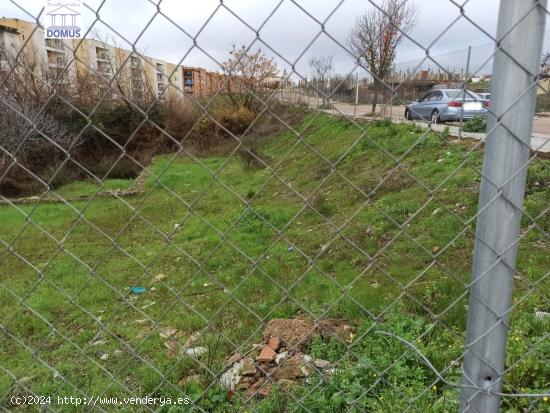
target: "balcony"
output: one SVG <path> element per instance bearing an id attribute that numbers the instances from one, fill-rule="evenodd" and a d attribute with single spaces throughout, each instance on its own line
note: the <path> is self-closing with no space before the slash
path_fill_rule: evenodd
<path id="1" fill-rule="evenodd" d="M 62 68 L 65 66 L 66 62 L 65 54 L 60 52 L 55 52 L 48 50 L 47 53 L 47 58 L 48 66 L 51 67 L 58 68 Z"/>
<path id="2" fill-rule="evenodd" d="M 64 44 L 62 40 L 58 39 L 45 39 L 45 43 L 46 49 L 50 49 L 58 51 L 64 51 Z"/>

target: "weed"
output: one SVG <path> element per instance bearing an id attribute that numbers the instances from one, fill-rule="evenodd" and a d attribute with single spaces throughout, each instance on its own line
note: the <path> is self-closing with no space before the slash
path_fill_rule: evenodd
<path id="1" fill-rule="evenodd" d="M 471 132 L 480 133 L 485 132 L 487 128 L 487 120 L 485 116 L 477 116 L 472 119 L 466 122 L 463 126 L 463 131 L 467 132 Z"/>
<path id="2" fill-rule="evenodd" d="M 262 158 L 258 150 L 253 147 L 248 148 L 240 148 L 237 152 L 239 159 L 244 170 L 248 172 L 251 172 L 255 170 L 261 169 L 265 167 L 265 163 Z"/>

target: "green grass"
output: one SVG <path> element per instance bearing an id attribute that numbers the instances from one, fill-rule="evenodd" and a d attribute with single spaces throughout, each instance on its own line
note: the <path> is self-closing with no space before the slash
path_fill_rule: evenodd
<path id="1" fill-rule="evenodd" d="M 133 183 L 133 180 L 119 179 L 106 179 L 104 182 L 100 183 L 92 181 L 80 181 L 71 183 L 63 186 L 55 190 L 58 196 L 68 199 L 84 196 L 94 195 L 99 192 L 130 189 Z"/>
<path id="2" fill-rule="evenodd" d="M 263 412 L 306 411 L 457 411 L 458 391 L 441 384 L 417 356 L 396 340 L 375 331 L 389 331 L 415 343 L 440 371 L 461 355 L 466 316 L 464 290 L 470 276 L 474 226 L 482 153 L 467 143 L 448 143 L 444 136 L 403 125 L 382 121 L 356 126 L 345 120 L 309 114 L 298 128 L 301 138 L 289 132 L 264 140 L 257 150 L 272 169 L 245 169 L 237 156 L 228 160 L 218 155 L 199 159 L 166 155 L 154 159 L 144 195 L 121 200 L 104 198 L 63 204 L 46 204 L 0 207 L 0 237 L 3 243 L 0 260 L 0 367 L 0 391 L 0 395 L 28 394 L 28 390 L 15 383 L 11 373 L 37 395 L 78 395 L 72 384 L 87 395 L 191 397 L 206 411 L 224 412 L 243 408 Z M 244 351 L 258 341 L 265 322 L 274 317 L 288 317 L 300 313 L 344 317 L 358 326 L 358 338 L 349 352 L 341 343 L 315 342 L 309 351 L 337 362 L 341 369 L 329 382 L 318 385 L 318 376 L 296 388 L 294 397 L 304 397 L 304 406 L 295 406 L 283 392 L 274 390 L 269 399 L 249 405 L 238 394 L 229 403 L 223 390 L 209 384 L 223 370 L 224 358 L 242 343 Z M 546 209 L 550 200 L 548 188 L 535 183 L 547 178 L 550 162 L 536 160 L 530 169 L 526 211 L 536 219 L 540 230 L 525 218 L 521 230 L 528 231 L 519 244 L 517 286 L 508 355 L 509 372 L 505 384 L 505 392 L 545 392 L 550 368 L 542 362 L 550 358 L 548 342 L 537 343 L 550 329 L 550 325 L 534 320 L 534 309 L 548 310 L 550 290 L 547 277 L 549 245 L 544 233 L 550 230 Z M 157 331 L 162 327 L 173 327 L 182 332 L 181 345 L 191 333 L 205 329 L 199 344 L 212 350 L 199 361 L 170 355 Z M 58 191 L 70 198 L 98 191 L 92 183 L 75 183 Z M 203 374 L 204 382 L 180 389 L 178 381 L 192 372 Z M 529 400 L 505 399 L 504 406 L 509 412 L 525 410 Z M 458 383 L 461 369 L 455 366 L 445 372 L 446 379 Z M 523 360 L 527 346 L 534 346 L 536 360 Z M 539 399 L 531 411 L 546 412 L 549 405 Z M 146 286 L 146 294 L 131 295 L 129 287 Z M 90 346 L 90 342 L 98 337 L 108 340 L 104 345 Z M 75 406 L 53 406 L 63 411 L 81 411 Z M 114 188 L 129 185 L 124 181 L 107 183 Z M 52 367 L 67 380 L 53 379 Z M 152 278 L 161 273 L 167 277 L 154 284 Z M 373 375 L 388 368 L 382 380 Z M 101 360 L 98 351 L 109 354 L 108 360 Z M 7 398 L 0 405 L 11 410 Z M 381 315 L 375 325 L 371 315 Z M 16 253 L 7 253 L 5 242 Z M 307 206 L 302 197 L 312 197 Z"/>

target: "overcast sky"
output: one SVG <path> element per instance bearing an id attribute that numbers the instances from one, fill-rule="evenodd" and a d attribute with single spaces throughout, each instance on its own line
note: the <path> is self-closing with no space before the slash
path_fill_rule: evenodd
<path id="1" fill-rule="evenodd" d="M 290 70 L 292 64 L 304 76 L 312 75 L 307 61 L 313 56 L 334 54 L 336 73 L 352 72 L 354 66 L 351 57 L 338 43 L 345 45 L 347 36 L 355 18 L 373 6 L 368 0 L 283 0 L 253 0 L 225 0 L 222 7 L 219 0 L 162 0 L 159 7 L 163 15 L 159 14 L 153 0 L 85 0 L 85 5 L 94 10 L 99 10 L 100 22 L 95 21 L 95 14 L 88 10 L 84 18 L 86 25 L 103 34 L 110 33 L 121 47 L 128 47 L 137 40 L 136 47 L 148 55 L 176 63 L 183 59 L 183 65 L 205 67 L 211 70 L 219 70 L 218 63 L 228 58 L 228 51 L 233 43 L 248 45 L 255 41 L 253 48 L 261 47 L 269 56 L 275 57 L 281 69 Z M 406 39 L 400 46 L 396 60 L 398 69 L 414 68 L 425 55 L 425 49 L 429 47 L 430 53 L 444 67 L 457 68 L 465 65 L 467 46 L 473 46 L 471 72 L 480 68 L 483 61 L 493 52 L 492 38 L 496 31 L 499 0 L 454 0 L 455 5 L 451 0 L 414 0 L 418 10 L 418 26 L 409 34 L 419 45 Z M 15 3 L 36 17 L 40 12 L 45 0 L 0 0 L 0 16 L 30 19 Z M 321 33 L 321 26 L 314 18 L 321 22 L 327 20 L 324 27 L 328 35 Z M 470 21 L 462 16 L 458 4 L 462 4 Z M 383 0 L 372 0 L 379 5 Z M 255 37 L 258 29 L 260 40 Z M 196 47 L 192 38 L 196 38 Z"/>

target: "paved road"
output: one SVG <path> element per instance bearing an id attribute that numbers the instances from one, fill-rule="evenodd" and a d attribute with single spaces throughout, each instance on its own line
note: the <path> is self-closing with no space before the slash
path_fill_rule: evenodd
<path id="1" fill-rule="evenodd" d="M 534 120 L 533 129 L 533 135 L 531 141 L 532 150 L 539 152 L 550 153 L 550 117 L 541 117 L 537 116 Z M 397 106 L 391 107 L 382 105 L 379 112 L 381 116 L 389 116 L 395 121 L 407 122 L 404 116 L 405 106 Z M 443 124 L 431 125 L 431 128 L 436 131 L 443 131 L 445 127 L 449 127 L 450 134 L 454 136 L 459 136 L 459 122 Z M 342 103 L 334 103 L 336 110 L 347 116 L 354 116 L 354 105 Z M 371 112 L 371 105 L 358 105 L 357 110 L 357 116 L 364 116 Z M 485 133 L 480 133 L 462 132 L 462 137 L 483 140 L 485 139 Z M 414 122 L 427 128 L 430 123 L 422 121 L 416 121 Z"/>
<path id="2" fill-rule="evenodd" d="M 533 151 L 546 153 L 550 153 L 550 113 L 534 117 L 533 130 L 533 135 L 531 141 L 531 147 Z M 334 108 L 326 111 L 330 113 L 340 113 L 347 116 L 365 117 L 371 113 L 371 105 L 359 105 L 355 109 L 355 105 L 341 102 L 333 102 Z M 393 121 L 402 122 L 407 122 L 404 117 L 405 107 L 401 106 L 378 105 L 377 110 L 379 116 L 386 117 L 391 117 Z M 452 136 L 459 136 L 459 123 L 449 123 L 442 125 L 431 125 L 431 128 L 436 131 L 443 131 L 445 127 L 449 127 L 449 131 Z M 462 132 L 461 136 L 465 138 L 470 138 L 480 140 L 485 140 L 485 133 L 480 133 Z M 309 104 L 310 106 L 314 106 L 318 104 L 315 98 L 302 95 L 302 101 Z M 300 95 L 288 95 L 287 100 L 294 102 L 298 102 Z M 428 128 L 430 123 L 422 121 L 415 121 L 415 124 Z"/>

